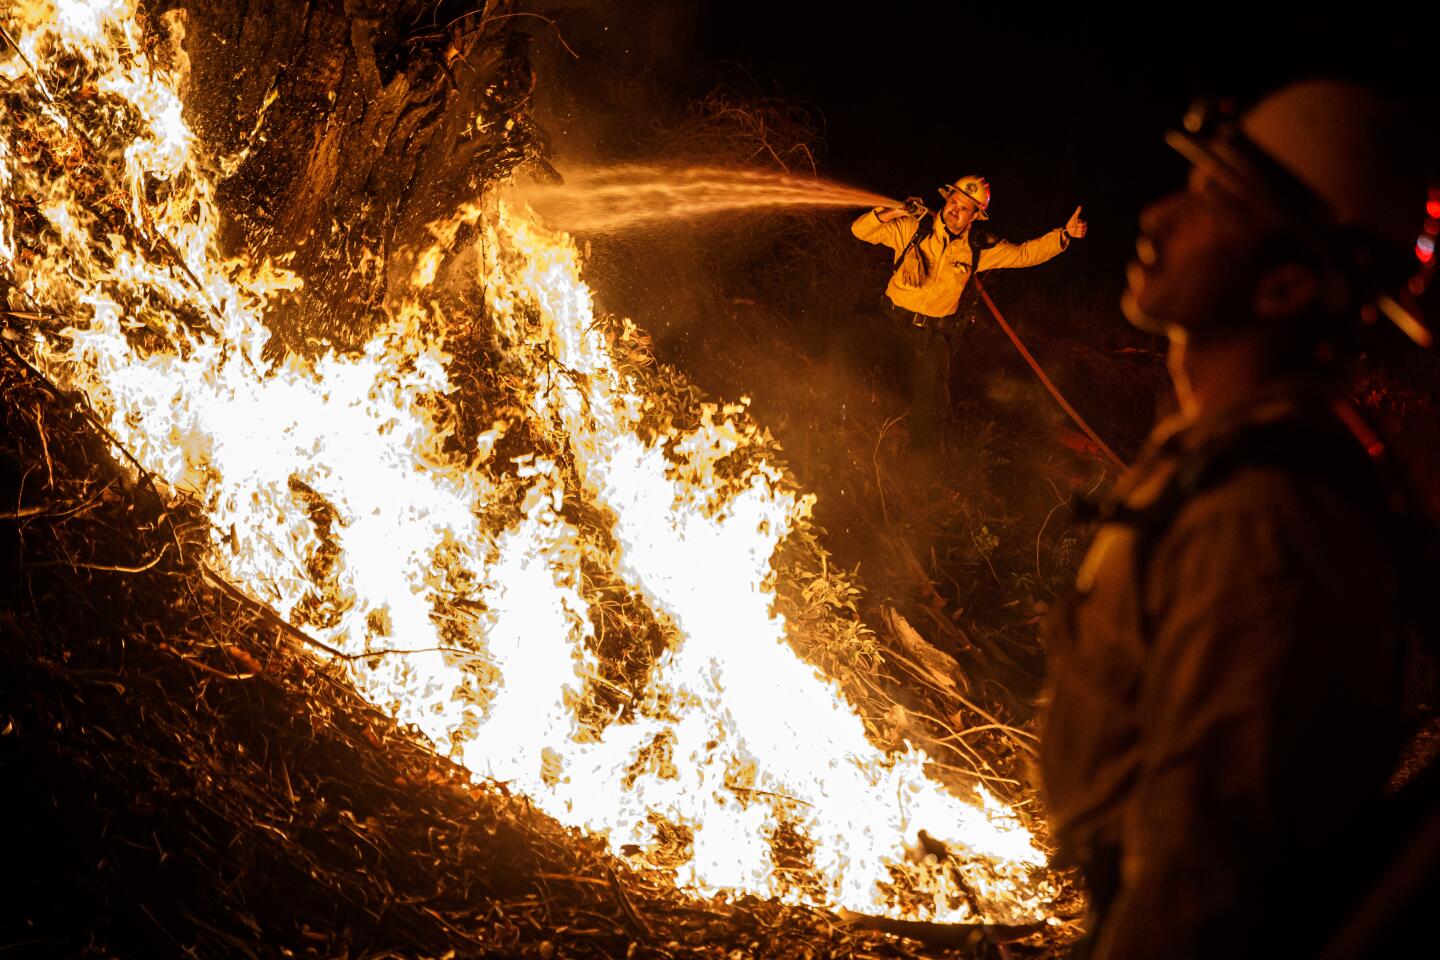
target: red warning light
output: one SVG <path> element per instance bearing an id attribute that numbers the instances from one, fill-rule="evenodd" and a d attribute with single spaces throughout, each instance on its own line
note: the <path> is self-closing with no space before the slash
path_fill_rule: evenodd
<path id="1" fill-rule="evenodd" d="M 1426 212 L 1428 217 L 1432 219 L 1440 219 L 1440 199 L 1430 199 L 1426 205 Z"/>

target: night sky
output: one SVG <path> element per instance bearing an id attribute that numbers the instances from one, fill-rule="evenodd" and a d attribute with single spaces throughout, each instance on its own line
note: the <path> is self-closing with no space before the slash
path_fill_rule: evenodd
<path id="1" fill-rule="evenodd" d="M 1432 119 L 1440 73 L 1440 14 L 1408 12 L 1319 14 L 1304 7 L 1290 13 L 1264 6 L 1274 25 L 1262 28 L 1233 13 L 1195 6 L 1196 13 L 1097 14 L 1078 8 L 1056 18 L 1033 5 L 873 3 L 861 14 L 843 13 L 839 4 L 646 0 L 560 0 L 534 6 L 553 18 L 582 59 L 570 60 L 544 24 L 526 25 L 534 36 L 542 106 L 564 85 L 572 114 L 613 115 L 647 107 L 623 101 L 635 78 L 675 98 L 697 97 L 714 88 L 800 100 L 824 121 L 821 174 L 894 196 L 918 194 L 934 200 L 936 186 L 971 172 L 991 179 L 995 222 L 1011 236 L 1023 237 L 1061 223 L 1077 202 L 1085 206 L 1095 255 L 1106 261 L 1128 258 L 1141 206 L 1181 182 L 1185 168 L 1160 139 L 1195 95 L 1234 96 L 1242 103 L 1287 80 L 1322 74 L 1363 80 L 1416 103 Z M 559 155 L 576 146 L 565 122 L 548 122 Z"/>

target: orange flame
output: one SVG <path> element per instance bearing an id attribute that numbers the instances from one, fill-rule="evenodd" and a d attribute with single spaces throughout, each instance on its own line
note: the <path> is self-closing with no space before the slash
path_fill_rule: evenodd
<path id="1" fill-rule="evenodd" d="M 28 302 L 74 322 L 36 343 L 35 359 L 51 376 L 83 392 L 132 455 L 210 515 L 210 565 L 316 638 L 359 658 L 347 666 L 356 689 L 476 776 L 510 784 L 559 821 L 604 836 L 617 855 L 671 871 L 678 886 L 705 895 L 747 892 L 794 902 L 915 918 L 1017 922 L 1044 917 L 1050 895 L 1041 852 L 1010 810 L 983 789 L 961 798 L 926 776 L 922 751 L 877 749 L 838 686 L 793 652 L 775 607 L 773 552 L 812 505 L 762 454 L 765 438 L 740 405 L 703 407 L 698 428 L 649 436 L 640 426 L 654 399 L 612 356 L 571 243 L 500 200 L 466 206 L 431 228 L 437 244 L 418 258 L 412 292 L 428 291 L 461 223 L 480 225 L 477 253 L 487 317 L 526 379 L 521 391 L 541 448 L 508 464 L 494 461 L 501 421 L 465 456 L 454 452 L 444 410 L 452 387 L 441 307 L 407 302 L 358 354 L 264 359 L 266 299 L 299 283 L 275 264 L 226 261 L 217 250 L 218 212 L 175 93 L 179 78 L 146 61 L 129 1 L 27 0 L 3 16 L 19 50 L 0 60 L 0 75 L 15 88 L 0 107 L 0 245 L 8 278 Z M 581 721 L 576 707 L 600 668 L 581 559 L 608 567 L 674 637 L 625 718 Z M 80 129 L 65 111 L 66 96 L 83 81 L 139 135 Z M 962 854 L 957 870 L 904 857 L 921 828 Z M 611 518 L 610 548 L 565 518 L 567 503 L 583 503 Z M 99 187 L 54 160 L 78 150 L 98 152 L 112 181 Z M 779 834 L 802 838 L 803 864 L 778 867 L 775 846 Z M 575 465 L 571 475 L 545 451 L 563 451 Z"/>

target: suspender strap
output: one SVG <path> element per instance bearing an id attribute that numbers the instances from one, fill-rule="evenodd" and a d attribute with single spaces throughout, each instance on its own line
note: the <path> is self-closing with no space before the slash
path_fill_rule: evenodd
<path id="1" fill-rule="evenodd" d="M 894 262 L 897 268 L 912 249 L 916 250 L 921 262 L 922 276 L 928 275 L 929 269 L 919 245 L 932 234 L 935 228 L 936 214 L 931 214 L 921 219 L 915 232 L 909 242 L 896 258 Z"/>

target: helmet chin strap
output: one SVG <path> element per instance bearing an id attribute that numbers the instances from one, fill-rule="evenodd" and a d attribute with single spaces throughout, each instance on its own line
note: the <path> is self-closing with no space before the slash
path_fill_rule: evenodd
<path id="1" fill-rule="evenodd" d="M 1134 327 L 1146 333 L 1158 336 L 1168 336 L 1171 330 L 1171 326 L 1150 316 L 1141 309 L 1133 292 L 1127 290 L 1123 295 L 1121 301 L 1121 310 L 1127 321 Z"/>
<path id="2" fill-rule="evenodd" d="M 1429 348 L 1433 343 L 1433 336 L 1429 330 L 1421 324 L 1412 312 L 1388 295 L 1382 294 L 1375 299 L 1375 306 L 1417 345 Z"/>
<path id="3" fill-rule="evenodd" d="M 1412 311 L 1384 290 L 1389 286 L 1374 266 L 1379 259 L 1373 241 L 1360 230 L 1341 226 L 1329 204 L 1247 136 L 1235 118 L 1208 105 L 1195 104 L 1185 118 L 1183 131 L 1173 130 L 1166 134 L 1166 142 L 1198 167 L 1215 177 L 1224 187 L 1244 199 L 1281 231 L 1321 256 L 1343 265 L 1342 272 L 1363 291 L 1364 304 L 1359 314 L 1366 324 L 1375 323 L 1382 314 L 1417 345 L 1428 348 L 1433 344 L 1433 334 Z M 1153 332 L 1152 327 L 1130 319 L 1138 328 Z M 1414 292 L 1420 274 L 1410 282 Z"/>

